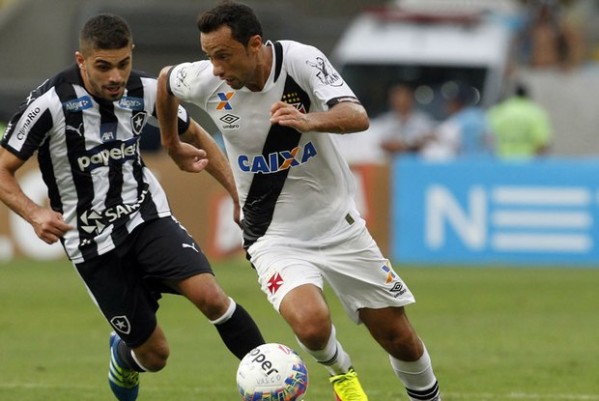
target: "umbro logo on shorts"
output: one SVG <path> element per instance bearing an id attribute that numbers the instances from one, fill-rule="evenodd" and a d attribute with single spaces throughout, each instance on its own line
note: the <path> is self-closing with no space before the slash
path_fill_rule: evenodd
<path id="1" fill-rule="evenodd" d="M 406 288 L 404 286 L 401 282 L 395 282 L 393 286 L 390 290 L 391 293 L 397 293 L 393 295 L 396 297 L 398 297 L 402 295 L 406 292 Z"/>

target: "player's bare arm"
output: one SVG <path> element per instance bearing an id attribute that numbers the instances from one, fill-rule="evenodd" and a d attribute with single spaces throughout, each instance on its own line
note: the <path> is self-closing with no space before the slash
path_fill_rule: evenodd
<path id="1" fill-rule="evenodd" d="M 239 224 L 240 220 L 240 213 L 239 198 L 231 169 L 225 156 L 211 136 L 198 124 L 192 120 L 187 131 L 179 137 L 177 127 L 177 110 L 180 102 L 167 89 L 168 73 L 171 67 L 164 67 L 158 77 L 156 109 L 160 126 L 162 145 L 181 170 L 192 172 L 198 172 L 204 169 L 216 179 L 229 193 L 234 203 L 234 221 Z"/>
<path id="2" fill-rule="evenodd" d="M 230 195 L 234 203 L 234 221 L 239 224 L 240 220 L 240 212 L 239 199 L 232 171 L 225 155 L 214 140 L 212 136 L 205 131 L 198 123 L 192 120 L 189 128 L 185 133 L 180 136 L 181 140 L 206 152 L 208 163 L 205 169 L 211 175 L 225 188 Z"/>
<path id="3" fill-rule="evenodd" d="M 161 72 L 158 79 L 157 88 L 157 93 L 156 110 L 160 126 L 161 140 L 162 145 L 167 151 L 169 155 L 181 170 L 191 172 L 199 172 L 203 170 L 208 163 L 205 151 L 201 149 L 182 142 L 179 136 L 177 126 L 178 122 L 177 117 L 179 102 L 175 97 L 171 95 L 167 89 L 168 72 L 171 67 L 165 67 Z"/>
<path id="4" fill-rule="evenodd" d="M 313 112 L 305 114 L 301 112 L 291 104 L 280 101 L 271 106 L 271 123 L 290 127 L 302 132 L 314 131 L 319 132 L 326 132 L 342 134 L 363 131 L 367 129 L 369 125 L 369 120 L 366 111 L 363 106 L 357 103 L 349 102 L 342 102 L 335 105 L 328 110 L 323 112 Z"/>
<path id="5" fill-rule="evenodd" d="M 64 222 L 63 215 L 48 208 L 41 207 L 24 194 L 16 178 L 15 173 L 25 162 L 5 149 L 0 149 L 0 200 L 25 220 L 32 225 L 37 236 L 45 242 L 51 244 L 57 241 L 68 231 L 75 228 Z"/>

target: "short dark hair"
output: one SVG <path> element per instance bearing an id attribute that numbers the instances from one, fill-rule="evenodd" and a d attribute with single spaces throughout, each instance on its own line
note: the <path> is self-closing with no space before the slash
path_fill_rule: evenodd
<path id="1" fill-rule="evenodd" d="M 263 31 L 262 26 L 253 9 L 246 5 L 225 0 L 212 9 L 201 14 L 198 18 L 198 28 L 201 33 L 209 33 L 215 31 L 224 25 L 230 27 L 234 39 L 245 46 L 249 43 L 250 38 L 255 35 L 263 36 Z"/>
<path id="2" fill-rule="evenodd" d="M 125 20 L 118 16 L 110 14 L 100 14 L 88 20 L 80 31 L 79 40 L 80 50 L 87 48 L 96 49 L 120 49 L 132 44 L 132 35 L 129 26 Z"/>

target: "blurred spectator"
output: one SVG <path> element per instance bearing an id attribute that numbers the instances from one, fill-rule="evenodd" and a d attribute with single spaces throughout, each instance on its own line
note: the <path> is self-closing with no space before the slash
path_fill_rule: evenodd
<path id="1" fill-rule="evenodd" d="M 0 138 L 2 138 L 7 127 L 7 125 L 4 121 L 0 121 Z"/>
<path id="2" fill-rule="evenodd" d="M 389 110 L 373 119 L 368 130 L 363 132 L 346 135 L 338 138 L 338 143 L 341 151 L 349 164 L 379 164 L 387 162 L 390 156 L 400 153 L 417 152 L 421 149 L 434 127 L 434 120 L 426 113 L 417 109 L 414 104 L 414 93 L 412 88 L 405 84 L 398 84 L 391 87 L 388 93 Z"/>
<path id="3" fill-rule="evenodd" d="M 562 4 L 556 0 L 533 0 L 528 2 L 528 21 L 522 33 L 521 43 L 524 53 L 524 64 L 537 68 L 552 67 L 557 67 L 568 69 L 579 65 L 584 58 L 585 48 L 582 28 L 569 19 L 568 19 Z"/>
<path id="4" fill-rule="evenodd" d="M 412 88 L 405 84 L 399 84 L 392 87 L 389 92 L 388 99 L 390 110 L 372 121 L 371 128 L 373 131 L 377 131 L 380 136 L 380 145 L 382 149 L 390 155 L 409 152 L 419 152 L 424 145 L 428 136 L 432 133 L 434 126 L 434 120 L 426 113 L 416 108 L 414 104 L 414 92 Z"/>
<path id="5" fill-rule="evenodd" d="M 518 84 L 514 95 L 494 106 L 488 112 L 489 123 L 494 136 L 496 153 L 500 158 L 513 159 L 531 158 L 548 152 L 551 139 L 551 125 L 546 111 L 540 106 L 530 99 L 527 88 L 522 84 Z"/>
<path id="6" fill-rule="evenodd" d="M 422 156 L 431 159 L 450 159 L 458 156 L 475 157 L 487 156 L 491 155 L 492 141 L 485 110 L 476 105 L 477 101 L 477 94 L 471 86 L 460 82 L 451 82 L 446 84 L 446 109 L 449 116 L 434 131 L 432 137 L 423 149 Z"/>

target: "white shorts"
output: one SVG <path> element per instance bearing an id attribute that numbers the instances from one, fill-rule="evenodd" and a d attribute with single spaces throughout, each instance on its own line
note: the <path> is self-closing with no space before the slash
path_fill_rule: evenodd
<path id="1" fill-rule="evenodd" d="M 415 298 L 407 286 L 393 269 L 388 259 L 384 258 L 379 248 L 364 225 L 359 222 L 355 222 L 342 233 L 337 232 L 328 242 L 320 240 L 318 244 L 304 241 L 295 241 L 291 239 L 261 238 L 248 249 L 250 260 L 258 274 L 258 280 L 269 301 L 277 311 L 285 295 L 294 288 L 306 284 L 312 284 L 322 289 L 325 280 L 336 294 L 350 318 L 356 323 L 361 323 L 358 312 L 362 308 L 371 308 L 375 309 L 404 306 L 415 302 Z"/>

